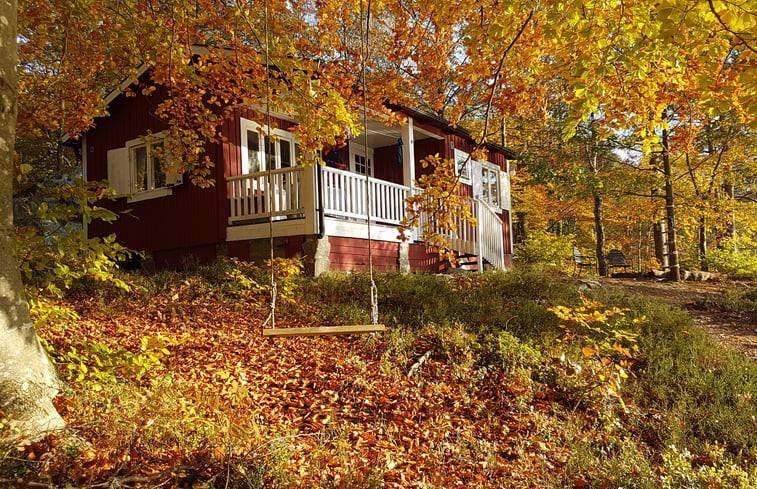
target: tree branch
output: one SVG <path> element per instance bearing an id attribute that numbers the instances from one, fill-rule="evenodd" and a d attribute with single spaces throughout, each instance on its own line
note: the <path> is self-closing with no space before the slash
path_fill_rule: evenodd
<path id="1" fill-rule="evenodd" d="M 713 13 L 718 21 L 725 30 L 736 37 L 747 49 L 757 54 L 757 50 L 753 47 L 738 33 L 732 30 L 722 19 L 716 10 L 713 4 L 713 0 L 708 0 L 708 4 L 712 13 Z"/>

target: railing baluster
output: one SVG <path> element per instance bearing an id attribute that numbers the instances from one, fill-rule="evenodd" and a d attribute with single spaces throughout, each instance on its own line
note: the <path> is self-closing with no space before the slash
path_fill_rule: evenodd
<path id="1" fill-rule="evenodd" d="M 273 170 L 270 175 L 270 186 L 269 182 L 269 174 L 265 172 L 236 176 L 227 179 L 229 191 L 229 218 L 230 224 L 234 222 L 277 215 L 277 216 L 299 214 L 303 213 L 302 190 L 302 184 L 304 169 L 300 167 Z"/>

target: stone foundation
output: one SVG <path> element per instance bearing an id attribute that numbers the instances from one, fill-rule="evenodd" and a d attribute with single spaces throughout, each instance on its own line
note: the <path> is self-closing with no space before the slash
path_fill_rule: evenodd
<path id="1" fill-rule="evenodd" d="M 303 263 L 306 275 L 318 277 L 321 274 L 329 271 L 331 265 L 330 260 L 331 244 L 326 236 L 320 238 L 314 237 L 310 237 L 306 239 L 302 246 L 303 252 Z"/>

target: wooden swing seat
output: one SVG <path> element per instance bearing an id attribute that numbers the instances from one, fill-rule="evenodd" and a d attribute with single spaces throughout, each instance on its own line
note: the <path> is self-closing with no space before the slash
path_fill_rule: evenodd
<path id="1" fill-rule="evenodd" d="M 281 337 L 304 336 L 348 335 L 349 334 L 362 334 L 387 331 L 383 324 L 377 324 L 375 325 L 356 325 L 336 326 L 314 327 L 290 328 L 273 328 L 263 329 L 263 337 Z"/>

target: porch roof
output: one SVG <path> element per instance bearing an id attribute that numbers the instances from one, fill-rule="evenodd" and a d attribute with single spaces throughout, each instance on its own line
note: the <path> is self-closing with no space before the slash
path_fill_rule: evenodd
<path id="1" fill-rule="evenodd" d="M 428 123 L 449 133 L 455 134 L 473 141 L 473 137 L 469 131 L 458 126 L 454 126 L 448 121 L 440 116 L 417 109 L 412 108 L 401 105 L 386 102 L 385 106 L 391 110 L 397 112 L 401 112 L 421 122 Z M 518 154 L 511 149 L 497 143 L 485 142 L 486 148 L 503 154 L 507 159 L 514 160 L 520 159 Z"/>

